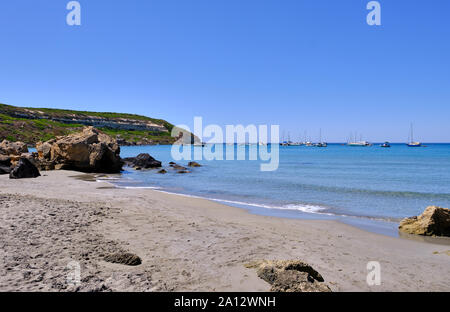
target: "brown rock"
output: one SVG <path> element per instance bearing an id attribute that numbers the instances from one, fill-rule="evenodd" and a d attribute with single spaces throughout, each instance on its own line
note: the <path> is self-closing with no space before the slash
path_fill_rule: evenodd
<path id="1" fill-rule="evenodd" d="M 129 253 L 115 253 L 117 254 L 112 254 L 105 257 L 104 260 L 107 262 L 115 263 L 120 264 L 132 266 L 136 266 L 141 264 L 142 263 L 141 258 L 136 255 Z"/>
<path id="2" fill-rule="evenodd" d="M 36 148 L 38 152 L 38 156 L 39 158 L 43 158 L 49 160 L 50 160 L 51 156 L 51 151 L 52 143 L 55 141 L 53 140 L 49 140 L 51 141 L 43 142 L 39 142 L 36 144 Z"/>
<path id="3" fill-rule="evenodd" d="M 10 142 L 6 140 L 3 140 L 0 144 L 0 154 L 7 155 L 14 155 L 19 156 L 23 153 L 28 153 L 28 149 L 26 144 L 22 142 Z"/>
<path id="4" fill-rule="evenodd" d="M 301 261 L 293 260 L 278 260 L 276 261 L 266 260 L 256 261 L 245 266 L 248 268 L 256 268 L 258 276 L 272 286 L 270 291 L 279 292 L 329 292 L 332 290 L 324 283 L 324 280 L 322 276 L 308 264 Z"/>
<path id="5" fill-rule="evenodd" d="M 170 163 L 170 167 L 171 167 L 176 170 L 187 170 L 187 168 L 183 166 L 179 165 L 175 163 L 171 164 Z"/>
<path id="6" fill-rule="evenodd" d="M 117 173 L 121 171 L 123 163 L 120 158 L 120 148 L 116 141 L 109 136 L 92 127 L 85 127 L 83 131 L 54 139 L 37 145 L 40 167 L 50 168 L 53 167 L 57 170 L 74 170 L 86 172 Z"/>
<path id="7" fill-rule="evenodd" d="M 201 167 L 201 165 L 199 163 L 195 162 L 189 162 L 188 165 L 188 167 Z"/>
<path id="8" fill-rule="evenodd" d="M 401 221 L 399 227 L 399 231 L 409 234 L 428 236 L 450 236 L 450 209 L 433 206 L 429 206 L 421 215 L 409 218 L 406 218 Z"/>

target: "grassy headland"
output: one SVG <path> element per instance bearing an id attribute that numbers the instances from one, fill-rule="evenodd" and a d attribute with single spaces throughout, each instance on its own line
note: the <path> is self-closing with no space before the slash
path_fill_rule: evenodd
<path id="1" fill-rule="evenodd" d="M 34 145 L 37 141 L 46 141 L 60 135 L 65 135 L 78 131 L 85 126 L 91 125 L 119 140 L 119 143 L 123 145 L 162 144 L 171 144 L 176 140 L 170 136 L 173 125 L 166 121 L 161 119 L 157 119 L 139 115 L 121 113 L 103 112 L 93 112 L 44 108 L 31 108 L 17 107 L 0 103 L 0 141 L 4 139 L 11 141 L 22 141 L 30 145 Z"/>

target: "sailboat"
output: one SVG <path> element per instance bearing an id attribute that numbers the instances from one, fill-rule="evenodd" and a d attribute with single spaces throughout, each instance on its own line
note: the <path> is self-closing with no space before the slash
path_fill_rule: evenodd
<path id="1" fill-rule="evenodd" d="M 407 144 L 408 147 L 421 147 L 422 145 L 422 143 L 420 142 L 415 142 L 413 136 L 413 126 L 411 122 L 410 132 L 410 136 L 409 141 Z"/>
<path id="2" fill-rule="evenodd" d="M 319 142 L 314 146 L 319 147 L 327 147 L 327 143 L 322 141 L 322 132 L 320 128 L 320 137 Z"/>
<path id="3" fill-rule="evenodd" d="M 363 147 L 371 146 L 371 143 L 362 140 L 362 135 L 359 142 L 358 140 L 357 142 L 356 138 L 357 136 L 356 131 L 353 139 L 353 133 L 351 136 L 350 140 L 347 144 L 348 146 L 352 146 Z"/>

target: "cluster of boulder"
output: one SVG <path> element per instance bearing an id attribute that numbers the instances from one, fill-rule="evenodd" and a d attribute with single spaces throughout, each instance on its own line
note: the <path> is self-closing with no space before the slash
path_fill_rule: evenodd
<path id="1" fill-rule="evenodd" d="M 26 144 L 22 142 L 10 142 L 5 140 L 0 143 L 0 174 L 9 174 L 10 179 L 29 178 L 35 178 L 40 176 L 39 170 L 36 168 L 36 164 L 34 160 L 34 155 L 28 152 L 28 148 Z"/>
<path id="2" fill-rule="evenodd" d="M 245 266 L 248 268 L 252 268 L 257 270 L 257 275 L 262 279 L 271 285 L 271 291 L 276 292 L 331 292 L 329 286 L 325 284 L 322 276 L 308 264 L 302 261 L 296 260 L 262 260 L 250 263 Z"/>
<path id="3" fill-rule="evenodd" d="M 55 138 L 46 142 L 40 142 L 36 144 L 36 148 L 37 152 L 29 153 L 26 144 L 22 142 L 11 142 L 4 140 L 0 145 L 0 174 L 10 174 L 10 178 L 32 178 L 40 176 L 39 170 L 74 170 L 84 172 L 107 173 L 118 173 L 122 171 L 123 162 L 120 157 L 120 148 L 116 141 L 109 136 L 92 127 L 87 127 L 81 132 Z"/>
<path id="4" fill-rule="evenodd" d="M 123 162 L 120 157 L 120 148 L 116 140 L 96 129 L 92 127 L 87 127 L 81 132 L 55 138 L 44 143 L 40 142 L 36 145 L 38 162 L 41 170 L 73 170 L 85 172 L 110 173 L 119 173 L 122 169 Z"/>
<path id="5" fill-rule="evenodd" d="M 4 140 L 0 145 L 0 174 L 10 174 L 10 178 L 30 178 L 39 176 L 39 170 L 71 170 L 94 173 L 120 173 L 124 164 L 137 170 L 161 168 L 158 173 L 165 174 L 168 170 L 162 169 L 162 163 L 146 153 L 139 154 L 138 156 L 121 159 L 120 154 L 120 147 L 116 139 L 114 139 L 93 127 L 85 127 L 82 131 L 65 136 L 61 136 L 45 142 L 38 142 L 36 145 L 37 152 L 29 153 L 26 143 L 20 142 L 11 142 Z M 190 172 L 187 168 L 174 163 L 169 163 L 170 167 L 180 173 L 186 173 Z M 200 167 L 200 163 L 190 162 L 187 167 Z"/>

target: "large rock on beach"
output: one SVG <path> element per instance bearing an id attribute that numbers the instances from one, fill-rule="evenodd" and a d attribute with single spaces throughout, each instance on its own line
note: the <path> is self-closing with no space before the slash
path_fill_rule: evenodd
<path id="1" fill-rule="evenodd" d="M 10 171 L 10 175 L 9 178 L 12 179 L 33 178 L 39 177 L 40 175 L 39 171 L 33 163 L 28 159 L 24 157 L 21 157 L 16 166 Z"/>
<path id="2" fill-rule="evenodd" d="M 255 268 L 259 277 L 271 285 L 271 291 L 276 292 L 331 292 L 331 289 L 325 284 L 322 276 L 308 264 L 304 262 L 296 260 L 263 260 L 250 263 L 245 266 L 248 268 Z"/>
<path id="3" fill-rule="evenodd" d="M 160 161 L 156 160 L 151 156 L 147 153 L 142 153 L 138 155 L 139 156 L 124 158 L 123 160 L 126 164 L 132 167 L 144 169 L 160 168 L 162 164 Z"/>
<path id="4" fill-rule="evenodd" d="M 73 170 L 85 172 L 108 173 L 117 173 L 121 171 L 123 163 L 120 157 L 120 148 L 115 139 L 92 127 L 86 127 L 80 132 L 61 137 L 42 143 L 41 142 L 36 145 L 40 167 L 47 170 L 56 169 L 60 169 Z"/>
<path id="5" fill-rule="evenodd" d="M 450 236 L 450 209 L 433 206 L 428 206 L 425 210 L 421 215 L 409 218 L 406 218 L 401 221 L 399 227 L 399 231 L 404 233 L 417 235 L 428 236 Z"/>
<path id="6" fill-rule="evenodd" d="M 0 144 L 0 154 L 5 155 L 14 155 L 19 156 L 24 153 L 28 153 L 28 149 L 26 144 L 22 142 L 12 142 L 5 140 L 3 140 Z"/>

